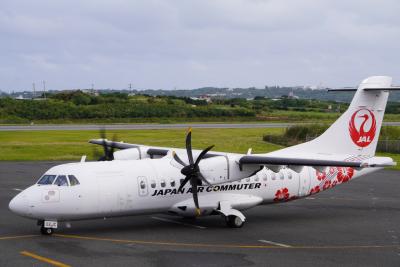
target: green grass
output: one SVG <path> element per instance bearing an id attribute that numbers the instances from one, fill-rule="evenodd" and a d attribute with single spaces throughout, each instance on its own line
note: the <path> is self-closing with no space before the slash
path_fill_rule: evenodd
<path id="1" fill-rule="evenodd" d="M 97 146 L 86 143 L 90 139 L 99 138 L 98 131 L 16 131 L 12 132 L 0 132 L 0 160 L 79 160 L 82 155 L 86 154 L 90 160 L 94 153 L 94 148 L 101 148 Z M 272 151 L 280 148 L 280 146 L 264 142 L 261 137 L 266 133 L 277 134 L 281 133 L 282 129 L 194 129 L 193 134 L 193 148 L 202 149 L 214 143 L 215 147 L 214 150 L 230 152 L 245 153 L 249 147 L 253 148 L 254 153 L 259 153 Z M 113 134 L 117 135 L 117 139 L 125 142 L 157 146 L 176 147 L 184 147 L 185 135 L 185 130 L 181 129 L 169 129 L 167 130 L 122 130 L 108 131 L 108 139 L 112 139 Z"/>
<path id="2" fill-rule="evenodd" d="M 89 159 L 93 159 L 94 149 L 100 150 L 101 147 L 89 144 L 87 140 L 100 137 L 98 131 L 11 131 L 9 132 L 0 132 L 0 160 L 17 161 L 50 160 L 71 160 L 78 161 L 82 155 L 87 155 Z M 212 144 L 216 145 L 214 150 L 219 151 L 242 153 L 246 153 L 249 147 L 253 148 L 253 153 L 264 153 L 276 150 L 283 147 L 262 141 L 263 134 L 282 134 L 285 129 L 266 129 L 255 128 L 251 129 L 193 129 L 193 148 L 202 149 Z M 184 147 L 185 134 L 185 130 L 181 129 L 169 129 L 165 130 L 120 130 L 108 131 L 108 137 L 110 140 L 115 133 L 119 140 L 131 143 L 180 148 Z M 400 163 L 400 154 L 381 153 L 378 155 L 391 157 L 396 161 Z M 393 168 L 400 170 L 400 165 Z"/>

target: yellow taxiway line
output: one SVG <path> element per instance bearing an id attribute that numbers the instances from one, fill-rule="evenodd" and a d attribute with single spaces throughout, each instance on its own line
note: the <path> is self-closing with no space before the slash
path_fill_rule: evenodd
<path id="1" fill-rule="evenodd" d="M 0 237 L 0 240 L 4 240 L 17 239 L 27 238 L 36 237 L 40 235 L 19 235 L 17 236 L 6 236 Z"/>
<path id="2" fill-rule="evenodd" d="M 133 240 L 120 239 L 106 238 L 74 235 L 54 234 L 54 236 L 63 238 L 74 239 L 88 240 L 99 241 L 105 241 L 117 243 L 128 243 L 135 244 L 154 245 L 171 246 L 194 247 L 200 247 L 223 248 L 236 248 L 259 249 L 379 249 L 400 248 L 400 245 L 346 245 L 342 246 L 338 245 L 318 246 L 291 246 L 285 247 L 273 245 L 259 245 L 231 244 L 218 244 L 196 243 L 165 242 L 161 241 L 155 241 Z"/>
<path id="3" fill-rule="evenodd" d="M 45 262 L 54 266 L 61 267 L 69 267 L 71 266 L 54 260 L 52 259 L 41 256 L 27 251 L 21 251 L 20 254 L 25 256 L 33 258 L 40 261 Z"/>

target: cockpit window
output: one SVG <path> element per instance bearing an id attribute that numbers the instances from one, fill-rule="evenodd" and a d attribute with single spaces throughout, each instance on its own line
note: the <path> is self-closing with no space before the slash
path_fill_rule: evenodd
<path id="1" fill-rule="evenodd" d="M 42 185 L 48 185 L 52 184 L 54 180 L 56 177 L 56 175 L 46 175 L 42 176 L 37 183 L 37 184 Z"/>
<path id="2" fill-rule="evenodd" d="M 64 175 L 59 175 L 54 183 L 54 185 L 61 186 L 68 186 L 68 181 L 66 176 Z"/>
<path id="3" fill-rule="evenodd" d="M 71 186 L 78 185 L 80 184 L 77 178 L 73 175 L 68 175 L 68 176 L 70 183 Z"/>

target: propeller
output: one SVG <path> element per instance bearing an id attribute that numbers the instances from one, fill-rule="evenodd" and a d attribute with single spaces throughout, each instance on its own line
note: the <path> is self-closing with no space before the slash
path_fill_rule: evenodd
<path id="1" fill-rule="evenodd" d="M 106 140 L 107 140 L 106 135 L 106 131 L 103 127 L 101 130 L 100 128 L 100 136 L 102 140 L 102 144 L 104 152 L 104 154 L 99 155 L 101 156 L 96 156 L 98 157 L 98 161 L 110 161 L 114 160 L 114 147 L 113 145 L 116 140 L 116 134 L 113 135 L 111 146 L 108 146 Z"/>
<path id="2" fill-rule="evenodd" d="M 192 150 L 191 139 L 192 130 L 190 127 L 187 132 L 186 139 L 186 150 L 189 162 L 189 165 L 182 161 L 177 154 L 173 151 L 173 157 L 179 164 L 183 166 L 181 172 L 186 178 L 180 183 L 179 192 L 189 181 L 191 185 L 194 203 L 196 207 L 196 212 L 197 216 L 201 214 L 200 207 L 199 209 L 198 193 L 197 186 L 200 185 L 202 181 L 209 185 L 210 184 L 204 177 L 201 173 L 199 168 L 199 164 L 206 154 L 209 151 L 215 146 L 213 145 L 208 147 L 201 152 L 194 162 Z"/>

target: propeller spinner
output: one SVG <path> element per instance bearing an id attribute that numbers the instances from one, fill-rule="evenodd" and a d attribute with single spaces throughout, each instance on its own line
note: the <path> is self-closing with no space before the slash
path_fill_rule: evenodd
<path id="1" fill-rule="evenodd" d="M 208 147 L 201 152 L 195 162 L 193 158 L 191 139 L 191 135 L 192 131 L 189 127 L 186 137 L 186 149 L 189 162 L 189 165 L 183 162 L 175 152 L 173 152 L 173 157 L 175 161 L 182 165 L 181 173 L 186 177 L 180 184 L 179 191 L 185 186 L 187 182 L 190 182 L 192 190 L 193 199 L 196 207 L 196 214 L 200 216 L 200 210 L 198 198 L 198 192 L 197 187 L 202 181 L 209 185 L 209 183 L 200 172 L 199 165 L 200 161 L 203 159 L 207 152 L 211 150 L 215 146 L 213 145 Z"/>

